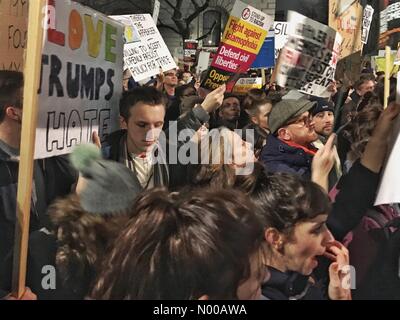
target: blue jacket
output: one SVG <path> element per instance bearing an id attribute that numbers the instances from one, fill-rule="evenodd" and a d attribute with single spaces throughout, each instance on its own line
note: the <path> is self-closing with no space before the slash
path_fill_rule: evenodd
<path id="1" fill-rule="evenodd" d="M 293 147 L 288 145 L 273 135 L 269 135 L 266 144 L 262 150 L 260 158 L 267 171 L 272 173 L 279 172 L 283 172 L 295 174 L 307 179 L 311 179 L 311 165 L 313 156 L 307 153 L 302 149 Z"/>

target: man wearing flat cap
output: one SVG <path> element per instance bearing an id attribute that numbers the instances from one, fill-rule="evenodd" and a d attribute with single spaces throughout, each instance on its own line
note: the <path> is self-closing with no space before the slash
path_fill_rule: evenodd
<path id="1" fill-rule="evenodd" d="M 311 144 L 319 138 L 314 129 L 314 123 L 312 119 L 310 111 L 316 104 L 316 102 L 312 102 L 304 97 L 302 97 L 296 100 L 292 99 L 284 99 L 273 106 L 272 110 L 269 117 L 269 126 L 271 133 L 268 138 L 266 145 L 262 151 L 260 159 L 264 164 L 268 172 L 284 172 L 296 174 L 311 180 L 311 165 L 313 157 L 316 153 L 317 149 Z"/>

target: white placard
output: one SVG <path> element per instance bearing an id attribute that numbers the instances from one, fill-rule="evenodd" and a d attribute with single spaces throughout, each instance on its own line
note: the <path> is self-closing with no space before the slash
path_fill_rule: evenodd
<path id="1" fill-rule="evenodd" d="M 130 69 L 134 80 L 138 82 L 142 80 L 147 79 L 160 73 L 160 67 L 164 72 L 166 71 L 177 68 L 176 64 L 171 55 L 152 18 L 149 14 L 138 14 L 134 15 L 130 15 L 129 18 L 131 22 L 130 26 L 134 28 L 139 36 L 140 41 L 125 44 L 124 49 L 124 58 L 125 66 Z"/>
<path id="2" fill-rule="evenodd" d="M 91 142 L 92 131 L 97 130 L 102 140 L 110 133 L 119 128 L 119 102 L 122 92 L 123 38 L 124 29 L 123 25 L 89 8 L 70 1 L 55 0 L 53 8 L 54 15 L 50 15 L 49 26 L 49 31 L 45 33 L 44 47 L 42 58 L 42 73 L 40 81 L 38 123 L 36 138 L 35 158 L 43 158 L 70 153 L 76 144 Z"/>
<path id="3" fill-rule="evenodd" d="M 277 76 L 277 84 L 284 87 L 297 89 L 303 93 L 325 98 L 331 96 L 327 89 L 332 80 L 334 79 L 340 46 L 342 39 L 339 33 L 327 26 L 306 17 L 296 12 L 289 11 L 288 20 L 289 23 L 288 28 L 289 39 L 281 54 Z"/>
<path id="4" fill-rule="evenodd" d="M 280 51 L 286 44 L 288 40 L 289 36 L 287 30 L 288 26 L 288 22 L 274 22 L 275 45 L 275 59 L 278 59 Z"/>
<path id="5" fill-rule="evenodd" d="M 367 5 L 364 10 L 363 15 L 363 21 L 361 37 L 361 41 L 364 45 L 365 44 L 368 42 L 368 38 L 371 25 L 374 12 L 373 6 Z"/>
<path id="6" fill-rule="evenodd" d="M 392 133 L 391 141 L 390 145 L 393 146 L 388 150 L 392 149 L 386 163 L 384 171 L 380 185 L 375 203 L 375 205 L 390 204 L 396 203 L 400 203 L 399 181 L 400 177 L 400 115 L 396 120 Z"/>

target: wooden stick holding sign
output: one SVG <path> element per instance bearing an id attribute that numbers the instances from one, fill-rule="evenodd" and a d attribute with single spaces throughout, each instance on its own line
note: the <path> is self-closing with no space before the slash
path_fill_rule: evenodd
<path id="1" fill-rule="evenodd" d="M 29 3 L 28 37 L 26 57 L 24 73 L 24 97 L 23 102 L 24 108 L 22 122 L 18 184 L 17 203 L 17 219 L 15 233 L 13 269 L 12 290 L 15 297 L 20 298 L 24 293 L 25 287 L 28 245 L 32 188 L 33 164 L 38 104 L 38 92 L 41 67 L 41 60 L 43 40 L 43 15 L 42 11 L 46 4 L 46 0 L 36 0 Z"/>
<path id="2" fill-rule="evenodd" d="M 388 100 L 390 93 L 390 80 L 392 68 L 391 67 L 391 48 L 388 46 L 386 46 L 385 57 L 385 73 L 384 92 L 384 108 L 385 110 L 388 106 Z"/>

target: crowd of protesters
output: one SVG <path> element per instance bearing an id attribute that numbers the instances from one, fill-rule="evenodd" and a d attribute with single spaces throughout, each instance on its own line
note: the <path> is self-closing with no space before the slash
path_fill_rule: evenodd
<path id="1" fill-rule="evenodd" d="M 102 142 L 94 131 L 92 144 L 78 146 L 70 156 L 61 156 L 35 161 L 34 168 L 26 289 L 23 299 L 256 299 L 279 300 L 323 299 L 344 300 L 376 297 L 367 266 L 375 264 L 376 257 L 363 245 L 355 246 L 362 233 L 358 232 L 369 211 L 374 210 L 378 220 L 390 210 L 392 220 L 400 215 L 397 204 L 378 209 L 373 206 L 388 147 L 387 138 L 400 109 L 391 95 L 388 108 L 383 111 L 382 78 L 372 74 L 360 74 L 359 80 L 350 86 L 339 86 L 340 79 L 329 86 L 331 97 L 326 99 L 310 96 L 269 83 L 261 89 L 252 89 L 244 97 L 227 93 L 225 84 L 211 92 L 199 86 L 203 80 L 186 71 L 170 70 L 159 75 L 156 80 L 145 86 L 137 85 L 127 69 L 124 73 L 124 91 L 120 101 L 120 130 L 112 133 Z M 21 134 L 23 74 L 0 70 L 0 297 L 10 299 L 13 258 L 19 152 Z M 380 287 L 380 298 L 400 298 L 400 284 Z M 55 279 L 50 279 L 44 270 L 50 265 L 55 271 Z M 357 274 L 352 274 L 353 257 L 361 257 L 354 266 Z M 363 269 L 362 277 L 358 278 L 358 268 Z M 356 286 L 352 286 L 352 277 L 357 277 Z"/>

